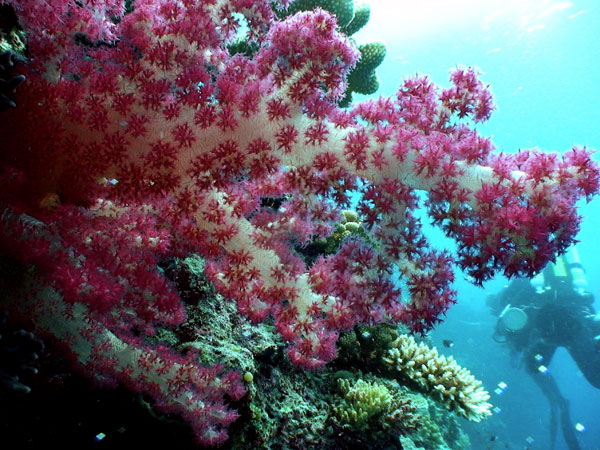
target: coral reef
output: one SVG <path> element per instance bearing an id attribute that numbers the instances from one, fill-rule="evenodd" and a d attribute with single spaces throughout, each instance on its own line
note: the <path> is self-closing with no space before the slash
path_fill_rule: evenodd
<path id="1" fill-rule="evenodd" d="M 237 313 L 235 305 L 218 294 L 204 273 L 205 261 L 197 256 L 161 262 L 161 270 L 174 282 L 186 308 L 186 321 L 177 327 L 161 327 L 145 340 L 155 346 L 168 345 L 182 355 L 192 354 L 204 365 L 218 364 L 229 370 L 237 370 L 252 374 L 251 380 L 244 381 L 247 395 L 229 404 L 238 410 L 239 418 L 230 428 L 227 448 L 246 449 L 340 448 L 357 449 L 401 449 L 399 437 L 409 435 L 417 442 L 429 449 L 442 449 L 450 440 L 442 434 L 453 418 L 441 414 L 433 418 L 428 401 L 418 394 L 409 392 L 395 380 L 383 378 L 372 373 L 361 373 L 343 346 L 334 365 L 317 372 L 297 370 L 285 356 L 285 342 L 270 323 L 253 324 Z M 83 445 L 99 432 L 103 432 L 105 445 L 119 446 L 136 443 L 147 445 L 174 445 L 181 450 L 196 448 L 190 428 L 175 414 L 165 414 L 153 406 L 148 396 L 138 396 L 123 389 L 90 384 L 68 370 L 68 363 L 54 347 L 40 361 L 43 371 L 36 378 L 36 384 L 27 401 L 4 402 L 0 407 L 0 416 L 3 420 L 5 441 L 23 445 L 24 439 L 35 448 L 57 443 Z M 381 326 L 369 330 L 372 336 L 393 334 L 391 327 Z M 379 344 L 387 345 L 390 339 L 377 339 L 369 346 L 364 345 L 367 351 Z M 57 404 L 59 398 L 63 408 L 59 412 L 44 405 Z M 383 401 L 379 411 L 373 410 L 378 393 Z M 368 417 L 354 415 L 366 406 Z M 417 415 L 414 405 L 424 405 L 420 407 Z M 373 368 L 373 372 L 381 372 L 381 367 Z M 421 430 L 418 424 L 424 424 L 427 430 Z"/>
<path id="2" fill-rule="evenodd" d="M 423 333 L 432 328 L 455 301 L 453 266 L 454 262 L 479 284 L 501 271 L 508 276 L 531 274 L 573 242 L 578 229 L 577 200 L 597 194 L 600 174 L 587 149 L 575 147 L 560 156 L 535 150 L 509 155 L 495 152 L 490 140 L 477 134 L 473 126 L 488 119 L 493 109 L 490 91 L 472 68 L 460 67 L 451 73 L 451 86 L 440 89 L 423 76 L 407 78 L 393 98 L 370 99 L 343 110 L 337 105 L 347 91 L 347 80 L 361 54 L 330 13 L 320 8 L 279 16 L 290 1 L 246 0 L 193 1 L 187 0 L 86 1 L 6 0 L 26 38 L 27 62 L 15 62 L 15 72 L 27 79 L 13 96 L 18 106 L 2 116 L 0 164 L 0 255 L 25 271 L 19 288 L 2 291 L 0 306 L 10 311 L 10 320 L 57 348 L 68 364 L 100 385 L 123 387 L 142 396 L 157 414 L 180 417 L 188 423 L 199 445 L 221 445 L 248 419 L 249 395 L 267 400 L 272 393 L 250 351 L 238 352 L 244 339 L 261 340 L 262 331 L 239 336 L 236 326 L 206 326 L 216 315 L 191 310 L 164 262 L 200 254 L 203 271 L 222 301 L 235 308 L 238 324 L 247 321 L 273 331 L 279 372 L 293 371 L 299 384 L 328 374 L 299 375 L 302 369 L 322 368 L 336 359 L 338 334 L 365 325 L 404 323 L 412 332 Z M 353 202 L 366 238 L 353 232 L 328 253 L 307 261 L 298 249 L 329 236 Z M 430 247 L 418 220 L 421 206 L 457 245 L 455 256 Z M 294 420 L 327 417 L 320 406 L 304 405 Z M 229 51 L 241 33 L 252 50 L 250 54 Z M 280 422 L 271 428 L 299 438 L 301 432 Z M 190 317 L 201 323 L 186 325 L 187 340 L 174 331 Z M 283 399 L 311 397 L 300 385 L 295 395 L 281 394 Z M 238 340 L 228 344 L 210 340 L 230 335 Z M 321 438 L 315 433 L 305 438 L 308 448 Z M 315 422 L 314 429 L 321 431 L 329 419 Z M 424 191 L 428 199 L 422 204 L 416 191 Z M 356 342 L 369 342 L 365 329 Z M 194 329 L 208 336 L 203 345 Z M 274 416 L 260 414 L 266 424 Z"/>

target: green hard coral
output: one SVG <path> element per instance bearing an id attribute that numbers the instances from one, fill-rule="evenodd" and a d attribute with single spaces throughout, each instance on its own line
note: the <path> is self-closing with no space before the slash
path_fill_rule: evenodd
<path id="1" fill-rule="evenodd" d="M 351 381 L 340 377 L 337 381 L 339 389 L 343 395 L 343 399 L 341 403 L 334 408 L 334 414 L 340 423 L 348 425 L 358 431 L 363 431 L 369 427 L 370 422 L 378 419 L 383 415 L 389 413 L 393 399 L 391 393 L 384 385 L 365 381 L 361 379 L 355 381 Z"/>
<path id="2" fill-rule="evenodd" d="M 338 25 L 342 27 L 350 24 L 354 17 L 354 0 L 296 0 L 291 4 L 283 14 L 283 16 L 289 16 L 301 11 L 309 11 L 319 7 L 331 13 L 336 16 Z"/>
<path id="3" fill-rule="evenodd" d="M 375 93 L 379 87 L 379 81 L 376 73 L 376 69 L 382 62 L 386 53 L 386 49 L 383 44 L 375 42 L 359 45 L 359 50 L 361 55 L 356 65 L 349 74 L 347 80 L 348 84 L 345 96 L 340 102 L 340 106 L 346 107 L 352 100 L 352 92 L 367 95 Z"/>
<path id="4" fill-rule="evenodd" d="M 354 70 L 360 69 L 359 70 L 367 72 L 373 71 L 382 63 L 386 53 L 386 49 L 384 45 L 376 42 L 377 43 L 370 43 L 359 45 L 359 49 L 361 56 Z"/>
<path id="5" fill-rule="evenodd" d="M 371 377 L 367 379 L 360 378 L 356 379 L 341 376 L 335 379 L 340 400 L 332 409 L 332 418 L 334 427 L 338 436 L 338 442 L 342 445 L 352 443 L 352 448 L 401 448 L 391 444 L 398 442 L 398 436 L 413 433 L 419 428 L 420 415 L 415 414 L 415 408 L 402 389 L 397 383 Z M 374 442 L 378 442 L 377 447 L 369 446 Z"/>
<path id="6" fill-rule="evenodd" d="M 370 16 L 370 7 L 364 4 L 355 8 L 354 15 L 351 21 L 346 26 L 340 25 L 342 32 L 348 36 L 350 36 L 357 32 L 364 27 L 369 20 Z"/>
<path id="7" fill-rule="evenodd" d="M 359 237 L 363 238 L 366 242 L 371 243 L 361 223 L 358 215 L 355 211 L 349 210 L 344 210 L 342 213 L 342 217 L 340 222 L 336 224 L 335 229 L 330 235 L 323 239 L 318 240 L 312 243 L 312 245 L 319 254 L 332 254 L 336 253 L 340 245 L 344 239 L 353 235 Z"/>

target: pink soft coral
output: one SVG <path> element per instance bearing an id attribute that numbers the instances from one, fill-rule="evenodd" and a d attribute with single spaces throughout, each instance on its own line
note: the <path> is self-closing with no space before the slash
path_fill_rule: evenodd
<path id="1" fill-rule="evenodd" d="M 405 322 L 418 332 L 431 328 L 454 300 L 450 255 L 431 250 L 412 211 L 420 206 L 415 190 L 429 191 L 426 207 L 436 223 L 458 241 L 458 264 L 481 283 L 500 270 L 509 275 L 532 274 L 573 241 L 579 221 L 574 205 L 578 198 L 597 194 L 599 173 L 586 150 L 576 148 L 561 157 L 532 151 L 511 155 L 494 154 L 492 144 L 458 119 L 487 120 L 492 109 L 490 93 L 470 68 L 457 69 L 452 75 L 453 87 L 440 92 L 425 76 L 406 79 L 395 97 L 370 100 L 343 111 L 334 104 L 343 94 L 345 77 L 359 53 L 336 29 L 335 19 L 325 11 L 301 12 L 278 23 L 268 1 L 137 0 L 127 14 L 122 1 L 26 1 L 10 1 L 29 37 L 28 81 L 19 94 L 19 108 L 3 120 L 2 208 L 35 217 L 42 223 L 37 233 L 18 219 L 4 220 L 3 246 L 19 258 L 38 265 L 45 284 L 60 293 L 49 305 L 39 296 L 19 304 L 49 333 L 62 337 L 52 323 L 63 323 L 70 332 L 71 349 L 78 361 L 152 394 L 166 408 L 173 405 L 188 418 L 206 407 L 195 427 L 202 443 L 222 442 L 225 427 L 234 417 L 222 413 L 223 404 L 210 397 L 214 387 L 242 395 L 231 379 L 211 371 L 207 378 L 196 374 L 206 370 L 162 350 L 140 370 L 141 343 L 130 335 L 133 328 L 150 332 L 156 323 L 174 324 L 183 319 L 177 297 L 156 269 L 157 258 L 194 251 L 206 257 L 208 274 L 222 293 L 236 300 L 240 311 L 256 321 L 273 316 L 278 330 L 290 343 L 289 356 L 304 367 L 318 367 L 334 357 L 337 332 L 358 323 Z M 361 193 L 358 210 L 371 240 L 347 240 L 335 255 L 321 258 L 308 268 L 294 249 L 328 233 L 355 190 Z M 239 32 L 259 48 L 253 58 L 228 52 L 227 46 Z M 403 293 L 391 282 L 394 270 L 406 281 L 407 292 Z M 113 359 L 120 346 L 127 348 L 127 362 Z M 52 211 L 46 208 L 48 195 L 61 201 Z M 132 382 L 145 369 L 149 383 Z M 156 375 L 164 364 L 173 368 Z M 170 399 L 173 385 L 180 391 Z"/>

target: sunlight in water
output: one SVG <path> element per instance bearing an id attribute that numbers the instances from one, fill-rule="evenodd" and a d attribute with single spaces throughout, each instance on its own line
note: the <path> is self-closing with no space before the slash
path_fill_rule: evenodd
<path id="1" fill-rule="evenodd" d="M 371 7 L 371 24 L 377 24 L 370 29 L 368 37 L 374 39 L 378 30 L 395 30 L 394 35 L 399 39 L 411 39 L 427 37 L 433 34 L 465 27 L 476 28 L 486 31 L 499 27 L 509 27 L 506 32 L 531 33 L 544 29 L 549 22 L 565 17 L 571 19 L 584 13 L 584 11 L 576 11 L 572 2 L 549 0 L 456 0 L 452 1 L 442 0 L 422 0 L 418 2 L 399 2 L 395 4 L 386 0 L 370 0 L 366 1 Z"/>

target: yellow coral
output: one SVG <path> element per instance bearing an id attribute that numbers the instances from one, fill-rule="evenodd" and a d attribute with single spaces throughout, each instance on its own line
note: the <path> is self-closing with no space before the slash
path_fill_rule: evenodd
<path id="1" fill-rule="evenodd" d="M 338 386 L 340 390 L 344 395 L 344 401 L 333 410 L 335 414 L 341 423 L 345 423 L 357 428 L 365 426 L 370 418 L 382 413 L 388 411 L 392 402 L 392 396 L 387 388 L 382 384 L 368 382 L 360 379 L 355 382 L 351 382 L 345 379 L 338 379 Z"/>
<path id="2" fill-rule="evenodd" d="M 427 393 L 442 404 L 449 410 L 472 421 L 478 421 L 490 415 L 491 404 L 487 402 L 490 397 L 487 391 L 483 389 L 482 382 L 478 380 L 466 369 L 458 365 L 452 356 L 447 358 L 439 354 L 436 348 L 430 348 L 423 343 L 417 344 L 413 337 L 406 335 L 401 335 L 393 343 L 383 361 L 391 366 L 400 376 L 408 379 L 412 382 L 422 391 Z"/>

